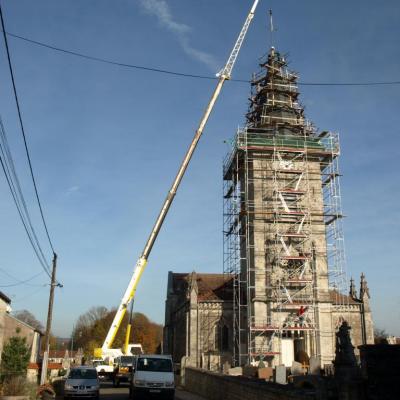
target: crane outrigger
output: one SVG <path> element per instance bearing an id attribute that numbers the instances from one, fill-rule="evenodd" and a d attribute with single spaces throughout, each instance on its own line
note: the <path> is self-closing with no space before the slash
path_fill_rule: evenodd
<path id="1" fill-rule="evenodd" d="M 231 74 L 235 63 L 258 4 L 260 0 L 255 0 L 248 14 L 237 40 L 223 69 L 217 74 L 218 82 L 209 102 L 206 108 L 190 145 L 181 164 L 177 174 L 167 195 L 154 225 L 146 242 L 143 250 L 134 268 L 133 273 L 127 288 L 122 298 L 119 306 L 104 342 L 101 348 L 95 349 L 95 357 L 106 357 L 113 354 L 111 347 L 129 305 L 135 297 L 136 289 L 147 263 L 151 251 L 180 184 L 205 127 L 210 115 L 219 96 L 224 83 L 231 78 Z M 127 336 L 124 347 L 123 353 L 127 354 L 129 350 L 129 337 L 131 326 L 129 325 L 127 331 Z"/>

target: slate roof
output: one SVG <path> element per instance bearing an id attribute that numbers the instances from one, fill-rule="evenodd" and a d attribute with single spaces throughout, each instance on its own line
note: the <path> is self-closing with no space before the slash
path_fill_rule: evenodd
<path id="1" fill-rule="evenodd" d="M 329 293 L 331 302 L 335 305 L 346 304 L 350 304 L 357 305 L 361 304 L 361 301 L 354 298 L 348 295 L 345 295 L 341 293 L 336 290 L 329 290 Z"/>
<path id="2" fill-rule="evenodd" d="M 232 278 L 224 274 L 216 274 L 194 273 L 198 289 L 198 301 L 232 301 Z M 180 296 L 185 295 L 188 289 L 190 281 L 192 278 L 192 273 L 173 273 L 172 286 L 173 294 Z"/>
<path id="3" fill-rule="evenodd" d="M 198 288 L 198 299 L 201 301 L 232 301 L 233 278 L 228 275 L 223 274 L 201 273 L 193 273 L 196 277 L 196 281 Z M 185 296 L 187 292 L 192 273 L 173 273 L 172 286 L 173 295 Z M 347 304 L 359 305 L 362 301 L 352 298 L 351 296 L 342 294 L 335 290 L 329 290 L 330 300 L 334 305 Z"/>

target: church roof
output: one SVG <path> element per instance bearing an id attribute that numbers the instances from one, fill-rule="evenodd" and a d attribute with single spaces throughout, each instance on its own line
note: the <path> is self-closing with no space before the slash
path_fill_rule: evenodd
<path id="1" fill-rule="evenodd" d="M 224 274 L 193 273 L 173 273 L 172 286 L 173 293 L 177 295 L 186 294 L 190 284 L 191 279 L 195 278 L 196 280 L 199 301 L 213 301 L 232 300 L 232 278 Z"/>
<path id="2" fill-rule="evenodd" d="M 194 273 L 172 273 L 172 291 L 174 295 L 182 296 L 186 296 L 188 290 L 192 279 L 195 277 L 196 281 L 199 301 L 232 301 L 233 278 L 225 274 L 201 273 L 192 272 Z M 350 296 L 331 289 L 329 292 L 330 300 L 333 305 L 351 304 L 356 305 L 361 303 L 361 301 Z"/>
<path id="3" fill-rule="evenodd" d="M 345 295 L 341 293 L 336 290 L 329 290 L 330 299 L 333 304 L 336 305 L 355 304 L 359 304 L 362 302 L 359 300 L 355 299 L 348 295 Z"/>

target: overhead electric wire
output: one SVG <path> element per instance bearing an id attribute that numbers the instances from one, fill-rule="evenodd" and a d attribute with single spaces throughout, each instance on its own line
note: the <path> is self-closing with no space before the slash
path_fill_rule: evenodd
<path id="1" fill-rule="evenodd" d="M 160 73 L 192 78 L 213 80 L 217 79 L 216 77 L 203 75 L 185 73 L 174 71 L 137 65 L 110 60 L 103 58 L 97 57 L 74 51 L 65 49 L 51 45 L 31 39 L 18 35 L 7 32 L 7 35 L 36 45 L 60 52 L 90 60 L 122 67 L 144 70 L 152 72 L 156 72 Z"/>
<path id="2" fill-rule="evenodd" d="M 121 67 L 147 71 L 149 72 L 165 74 L 181 77 L 184 77 L 196 79 L 217 80 L 217 76 L 207 75 L 195 74 L 176 71 L 128 63 L 121 62 L 100 57 L 98 57 L 75 51 L 66 49 L 35 40 L 22 36 L 8 32 L 6 32 L 6 35 L 26 42 L 52 50 L 97 62 L 108 64 Z M 379 82 L 375 81 L 367 82 L 298 82 L 298 86 L 369 86 L 392 85 L 400 85 L 400 80 L 398 81 L 385 81 Z M 245 83 L 250 83 L 251 81 L 244 79 L 231 79 L 232 82 Z M 4 27 L 3 29 L 3 35 L 4 33 Z"/>
<path id="3" fill-rule="evenodd" d="M 41 265 L 45 264 L 47 268 L 47 273 L 50 274 L 50 268 L 42 249 L 32 223 L 26 203 L 16 171 L 11 152 L 9 147 L 6 132 L 0 115 L 0 153 L 2 157 L 4 165 L 3 169 L 11 192 L 22 221 L 23 221 L 25 227 L 30 230 L 27 234 L 31 240 L 33 235 L 33 240 L 36 244 L 35 248 L 37 248 L 42 260 Z"/>
<path id="4" fill-rule="evenodd" d="M 48 270 L 46 265 L 43 261 L 40 256 L 40 253 L 36 247 L 29 231 L 21 210 L 18 204 L 18 200 L 17 200 L 11 183 L 8 175 L 6 171 L 7 171 L 1 155 L 0 156 L 0 163 L 2 167 L 4 173 L 9 187 L 12 194 L 13 199 L 16 206 L 22 223 L 24 227 L 26 233 L 34 251 L 42 267 L 48 276 L 51 278 L 51 275 Z"/>
<path id="5" fill-rule="evenodd" d="M 17 283 L 5 285 L 0 285 L 0 287 L 12 287 L 20 285 L 39 286 L 43 286 L 43 284 L 30 284 L 27 282 L 30 282 L 39 276 L 43 274 L 43 272 L 40 272 L 27 279 L 23 280 L 21 280 L 8 273 L 5 269 L 1 268 L 0 267 L 0 271 L 7 276 L 15 280 Z"/>
<path id="6" fill-rule="evenodd" d="M 45 288 L 46 288 L 47 284 L 44 284 L 43 286 L 28 294 L 27 295 L 20 298 L 16 297 L 18 298 L 15 300 L 13 300 L 13 304 L 18 303 L 28 298 L 32 297 L 37 294 Z"/>
<path id="7" fill-rule="evenodd" d="M 53 254 L 55 254 L 55 252 L 49 233 L 45 219 L 41 203 L 38 192 L 35 178 L 26 138 L 19 102 L 15 81 L 11 59 L 10 54 L 4 21 L 1 4 L 0 2 L 0 13 L 1 27 L 3 31 L 3 35 L 6 51 L 8 64 L 12 83 L 13 90 L 17 108 L 18 115 L 26 153 L 28 161 L 31 177 L 32 179 L 36 197 L 38 204 L 42 220 L 49 243 L 52 250 Z"/>

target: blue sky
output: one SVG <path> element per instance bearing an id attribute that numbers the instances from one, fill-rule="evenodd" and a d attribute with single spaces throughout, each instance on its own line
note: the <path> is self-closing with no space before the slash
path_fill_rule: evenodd
<path id="1" fill-rule="evenodd" d="M 65 287 L 57 290 L 54 312 L 54 332 L 67 337 L 78 315 L 95 305 L 117 306 L 158 211 L 215 84 L 211 81 L 180 78 L 97 63 L 35 46 L 14 38 L 9 38 L 23 115 L 39 190 L 59 260 L 59 279 Z M 367 274 L 376 325 L 400 336 L 399 268 L 396 250 L 400 239 L 399 177 L 399 86 L 359 87 L 331 87 L 307 86 L 301 88 L 307 115 L 319 128 L 340 132 L 342 148 L 341 160 L 343 207 L 347 217 L 344 223 L 348 270 L 358 283 L 361 271 Z M 250 7 L 250 1 L 222 0 L 59 0 L 15 1 L 3 0 L 2 4 L 8 31 L 56 46 L 123 62 L 199 74 L 213 74 L 223 66 Z M 400 5 L 397 0 L 375 1 L 261 1 L 233 74 L 235 78 L 248 79 L 258 68 L 259 58 L 268 50 L 267 10 L 272 6 L 276 25 L 275 44 L 282 52 L 289 52 L 292 68 L 298 71 L 303 82 L 400 81 L 399 65 Z M 249 90 L 248 84 L 227 82 L 150 258 L 148 267 L 138 288 L 135 309 L 162 323 L 168 270 L 212 272 L 222 272 L 222 160 L 227 150 L 224 140 L 232 137 L 238 125 L 243 124 Z M 21 279 L 36 275 L 40 269 L 23 231 L 4 179 L 0 176 L 0 268 Z M 4 47 L 1 43 L 0 74 L 1 90 L 0 109 L 31 214 L 50 257 L 35 204 L 4 55 Z M 27 308 L 44 322 L 47 310 L 48 287 L 20 285 L 0 289 L 13 298 L 13 309 Z M 0 286 L 16 283 L 0 269 Z M 42 285 L 47 281 L 42 274 L 29 284 Z"/>

